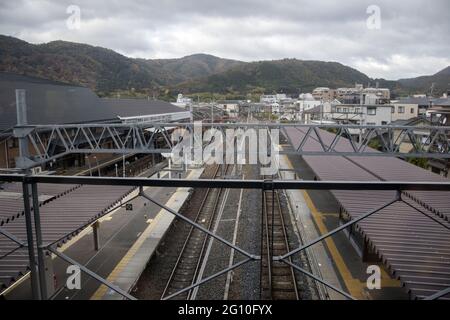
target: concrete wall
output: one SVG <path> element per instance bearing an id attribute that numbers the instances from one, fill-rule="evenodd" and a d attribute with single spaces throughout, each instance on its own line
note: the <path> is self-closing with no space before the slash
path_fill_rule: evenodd
<path id="1" fill-rule="evenodd" d="M 364 120 L 366 125 L 381 125 L 388 124 L 392 121 L 391 114 L 392 110 L 390 106 L 376 106 L 376 114 L 374 115 L 370 115 L 368 111 L 371 107 L 372 106 L 363 106 Z"/>
<path id="2" fill-rule="evenodd" d="M 392 112 L 392 121 L 401 120 L 406 120 L 417 117 L 418 115 L 418 104 L 399 104 L 393 103 L 393 108 L 394 112 Z M 400 112 L 402 108 L 403 108 L 404 113 Z"/>

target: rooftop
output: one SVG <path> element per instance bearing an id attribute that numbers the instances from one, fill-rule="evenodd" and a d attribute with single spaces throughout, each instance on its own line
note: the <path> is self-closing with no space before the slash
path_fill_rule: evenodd
<path id="1" fill-rule="evenodd" d="M 400 99 L 394 104 L 417 104 L 420 106 L 428 106 L 430 101 L 430 98 L 424 97 L 407 97 L 405 98 Z"/>
<path id="2" fill-rule="evenodd" d="M 450 98 L 446 97 L 448 98 L 439 98 L 434 100 L 433 102 L 433 106 L 442 106 L 449 107 L 450 105 Z"/>
<path id="3" fill-rule="evenodd" d="M 42 79 L 20 75 L 0 73 L 0 131 L 8 130 L 16 124 L 16 104 L 15 89 L 25 89 L 29 124 L 64 124 L 94 122 L 116 122 L 121 117 L 127 117 L 147 115 L 154 115 L 178 112 L 185 112 L 185 110 L 167 102 L 157 100 L 100 98 L 88 88 Z"/>

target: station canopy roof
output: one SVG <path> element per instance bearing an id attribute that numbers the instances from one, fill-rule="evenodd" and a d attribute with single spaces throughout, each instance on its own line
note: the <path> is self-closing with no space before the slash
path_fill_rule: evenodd
<path id="1" fill-rule="evenodd" d="M 43 125 L 103 122 L 118 122 L 120 117 L 128 117 L 148 115 L 155 115 L 179 112 L 185 112 L 185 110 L 167 102 L 157 100 L 139 99 L 127 99 L 99 98 L 91 89 L 79 86 L 66 84 L 49 80 L 7 73 L 0 73 L 0 132 L 10 129 L 17 123 L 15 89 L 26 89 L 28 124 L 39 124 Z"/>

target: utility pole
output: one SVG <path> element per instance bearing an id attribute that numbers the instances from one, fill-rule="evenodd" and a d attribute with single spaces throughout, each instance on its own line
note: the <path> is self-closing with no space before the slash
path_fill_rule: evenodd
<path id="1" fill-rule="evenodd" d="M 26 97 L 26 93 L 24 89 L 16 89 L 15 94 L 16 92 L 16 102 L 17 122 L 17 126 L 24 126 L 28 124 L 27 114 Z M 19 144 L 19 157 L 16 162 L 17 167 L 24 168 L 28 167 L 29 155 L 28 143 L 23 130 L 25 129 L 21 128 L 18 136 Z"/>
<path id="2" fill-rule="evenodd" d="M 323 122 L 323 112 L 324 104 L 323 106 L 324 102 L 323 97 L 321 99 L 321 109 L 320 124 L 324 123 Z"/>
<path id="3" fill-rule="evenodd" d="M 92 176 L 92 170 L 89 158 L 86 154 L 85 157 L 85 158 L 88 164 L 90 176 Z"/>
<path id="4" fill-rule="evenodd" d="M 127 176 L 126 175 L 125 166 L 125 155 L 123 155 L 123 177 Z"/>
<path id="5" fill-rule="evenodd" d="M 97 157 L 94 155 L 94 158 L 96 162 L 98 174 L 99 178 L 101 176 L 99 164 Z"/>

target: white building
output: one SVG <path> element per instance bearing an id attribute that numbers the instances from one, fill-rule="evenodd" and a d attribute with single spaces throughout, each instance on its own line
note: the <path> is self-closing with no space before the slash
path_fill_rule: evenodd
<path id="1" fill-rule="evenodd" d="M 260 98 L 260 103 L 264 103 L 269 104 L 276 103 L 277 101 L 277 95 L 261 95 Z"/>
<path id="2" fill-rule="evenodd" d="M 387 88 L 382 88 L 374 87 L 363 88 L 363 84 L 355 84 L 355 87 L 351 88 L 340 88 L 336 89 L 335 97 L 344 103 L 365 104 L 382 104 L 389 103 L 390 95 L 390 90 Z"/>
<path id="3" fill-rule="evenodd" d="M 192 103 L 192 99 L 187 97 L 184 97 L 182 93 L 178 94 L 176 103 L 172 103 L 175 105 L 179 107 L 186 108 L 186 107 L 191 105 Z"/>
<path id="4" fill-rule="evenodd" d="M 216 104 L 216 106 L 227 112 L 230 117 L 237 117 L 239 114 L 239 109 L 241 101 L 237 100 L 221 100 L 223 101 L 218 101 Z"/>
<path id="5" fill-rule="evenodd" d="M 362 93 L 366 95 L 370 94 L 374 95 L 378 97 L 378 99 L 385 100 L 389 100 L 390 98 L 390 90 L 387 88 L 374 88 L 370 87 L 362 90 Z"/>
<path id="6" fill-rule="evenodd" d="M 295 105 L 300 113 L 313 108 L 320 105 L 321 103 L 320 101 L 314 100 L 299 100 L 295 102 Z"/>
<path id="7" fill-rule="evenodd" d="M 340 104 L 338 105 L 333 105 L 331 108 L 331 120 L 335 121 L 339 123 L 351 123 L 363 125 L 385 125 L 389 124 L 392 120 L 392 105 L 372 105 L 368 104 L 364 105 L 352 105 Z"/>
<path id="8" fill-rule="evenodd" d="M 271 106 L 272 113 L 277 114 L 278 114 L 282 111 L 279 103 L 272 103 Z"/>
<path id="9" fill-rule="evenodd" d="M 287 104 L 292 103 L 293 99 L 285 94 L 283 93 L 276 93 L 278 94 L 270 95 L 261 95 L 260 98 L 260 103 L 271 104 L 276 103 L 283 104 Z"/>
<path id="10" fill-rule="evenodd" d="M 288 99 L 287 95 L 283 93 L 277 93 L 276 96 L 276 100 L 279 101 L 283 100 Z"/>
<path id="11" fill-rule="evenodd" d="M 310 101 L 315 100 L 312 94 L 310 93 L 300 93 L 298 99 L 301 100 L 306 100 Z"/>
<path id="12" fill-rule="evenodd" d="M 393 107 L 392 113 L 393 113 L 392 117 L 392 121 L 401 120 L 407 120 L 419 116 L 426 117 L 427 110 L 430 108 L 431 102 L 429 98 L 425 97 L 416 97 L 412 96 L 414 97 L 409 97 L 400 99 L 392 102 L 391 103 Z"/>
<path id="13" fill-rule="evenodd" d="M 312 94 L 315 100 L 328 101 L 330 101 L 334 99 L 335 92 L 336 91 L 327 87 L 318 87 L 313 90 Z"/>
<path id="14" fill-rule="evenodd" d="M 386 125 L 390 123 L 392 118 L 391 114 L 392 106 L 390 105 L 367 105 L 341 104 L 325 103 L 304 112 L 304 118 L 306 123 L 321 121 L 324 121 L 332 123 L 352 124 L 361 125 Z"/>

